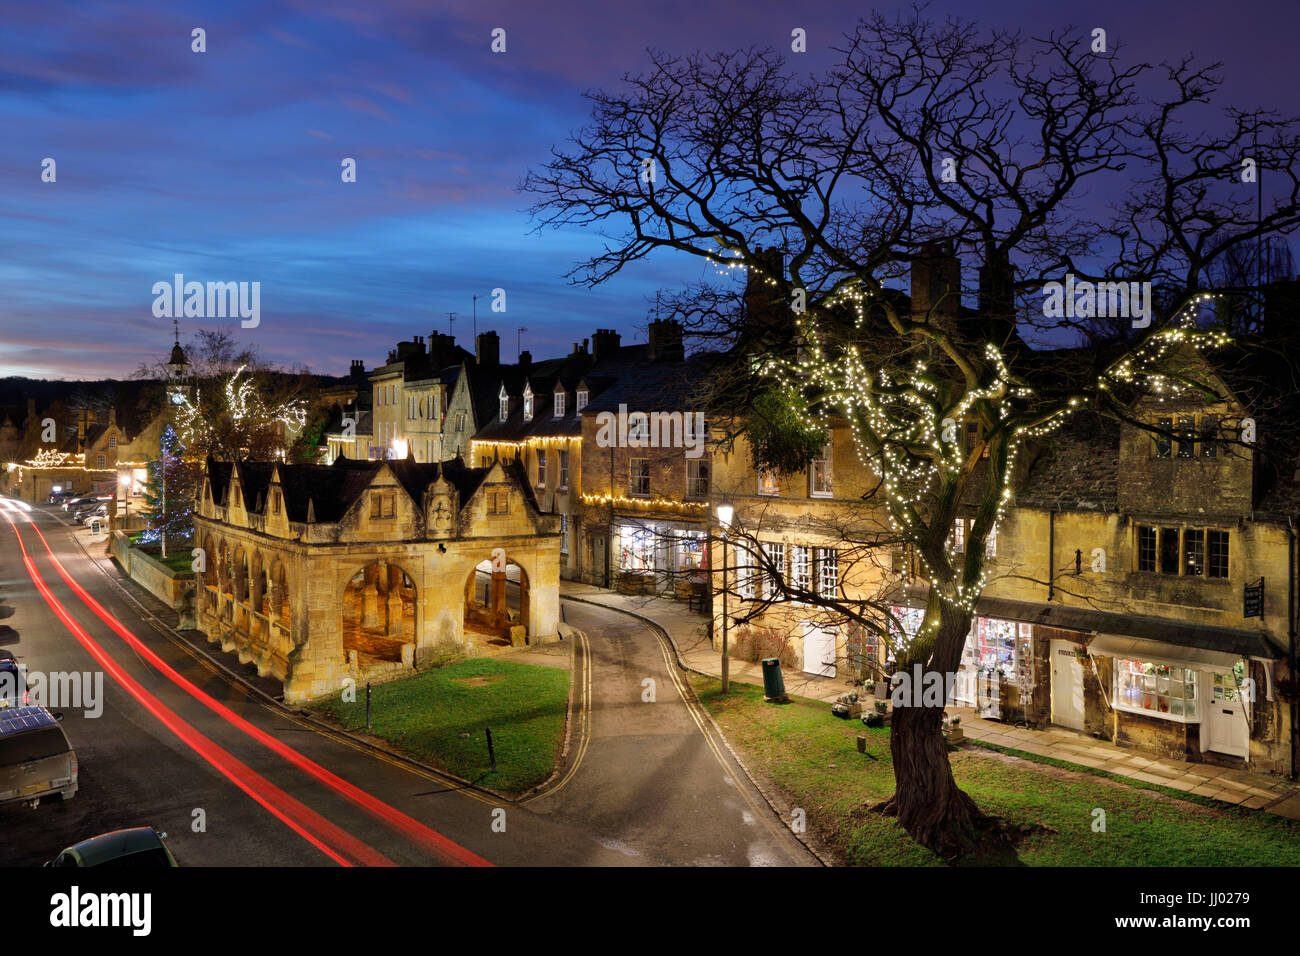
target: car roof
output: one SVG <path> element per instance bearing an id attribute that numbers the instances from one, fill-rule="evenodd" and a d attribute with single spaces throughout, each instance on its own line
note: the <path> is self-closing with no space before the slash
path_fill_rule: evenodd
<path id="1" fill-rule="evenodd" d="M 147 826 L 113 831 L 93 837 L 73 845 L 69 849 L 75 852 L 85 866 L 94 866 L 116 858 L 138 852 L 159 848 L 163 846 L 161 839 L 153 828 Z"/>
<path id="2" fill-rule="evenodd" d="M 0 712 L 0 738 L 47 727 L 59 727 L 58 722 L 47 708 L 34 706 L 26 706 L 6 709 Z"/>

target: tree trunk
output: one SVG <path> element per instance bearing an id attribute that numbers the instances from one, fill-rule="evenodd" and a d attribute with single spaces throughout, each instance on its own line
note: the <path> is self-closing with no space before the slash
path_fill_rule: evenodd
<path id="1" fill-rule="evenodd" d="M 897 816 L 900 824 L 915 840 L 950 861 L 974 849 L 980 840 L 985 817 L 970 797 L 959 789 L 953 777 L 941 728 L 942 708 L 906 706 L 893 708 L 890 745 L 896 783 L 896 794 L 883 806 L 884 812 Z"/>
<path id="2" fill-rule="evenodd" d="M 900 824 L 915 840 L 950 862 L 976 848 L 989 821 L 969 796 L 959 789 L 952 775 L 946 743 L 942 734 L 943 706 L 920 706 L 919 698 L 892 709 L 890 745 L 896 784 L 895 794 L 879 807 L 884 813 L 897 816 Z M 928 608 L 927 623 L 937 611 L 939 619 L 938 634 L 924 664 L 924 672 L 938 672 L 943 678 L 956 673 L 972 617 L 948 605 Z M 945 679 L 944 689 L 953 684 Z M 904 669 L 910 671 L 911 661 Z"/>

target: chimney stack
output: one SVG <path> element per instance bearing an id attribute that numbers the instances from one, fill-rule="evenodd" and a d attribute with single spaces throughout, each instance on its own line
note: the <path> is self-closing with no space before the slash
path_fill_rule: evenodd
<path id="1" fill-rule="evenodd" d="M 650 362 L 684 362 L 684 349 L 681 323 L 674 319 L 656 319 L 649 324 L 648 357 Z"/>
<path id="2" fill-rule="evenodd" d="M 521 350 L 518 363 L 522 370 L 527 371 L 531 368 L 531 352 L 528 350 Z"/>
<path id="3" fill-rule="evenodd" d="M 913 320 L 951 327 L 959 313 L 961 302 L 961 280 L 960 265 L 950 240 L 925 242 L 912 260 L 910 269 L 911 309 Z"/>
<path id="4" fill-rule="evenodd" d="M 616 331 L 607 329 L 597 329 L 592 339 L 593 356 L 596 361 L 600 361 L 613 357 L 620 347 L 621 337 Z"/>
<path id="5" fill-rule="evenodd" d="M 477 368 L 484 370 L 495 369 L 500 365 L 500 345 L 499 336 L 496 331 L 488 331 L 477 335 L 475 348 Z"/>

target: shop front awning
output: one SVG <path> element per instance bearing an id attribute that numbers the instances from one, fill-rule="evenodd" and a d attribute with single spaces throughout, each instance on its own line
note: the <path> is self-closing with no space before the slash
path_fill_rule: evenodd
<path id="1" fill-rule="evenodd" d="M 1153 640 L 1112 634 L 1098 634 L 1088 645 L 1088 651 L 1094 655 L 1139 660 L 1182 667 L 1197 668 L 1204 667 L 1223 672 L 1230 671 L 1241 656 L 1226 652 L 1196 647 L 1186 647 Z"/>
<path id="2" fill-rule="evenodd" d="M 1016 601 L 1002 598 L 982 597 L 976 607 L 981 616 L 1003 618 L 1099 635 L 1092 643 L 1105 637 L 1143 642 L 1165 648 L 1163 653 L 1154 655 L 1176 661 L 1200 654 L 1200 663 L 1222 665 L 1245 657 L 1276 661 L 1284 656 L 1263 631 L 1232 628 L 1063 605 Z M 1118 656 L 1140 657 L 1136 653 Z M 1116 656 L 1107 651 L 1096 652 Z"/>
<path id="3" fill-rule="evenodd" d="M 1139 615 L 1133 615 L 1054 603 L 1026 602 L 984 595 L 978 602 L 976 612 L 981 617 L 1004 619 L 1097 635 L 1093 643 L 1104 638 L 1141 641 L 1164 649 L 1159 653 L 1146 654 L 1144 659 L 1179 662 L 1199 654 L 1198 663 L 1218 667 L 1242 659 L 1280 660 L 1286 656 L 1265 631 L 1217 626 Z M 901 592 L 896 603 L 917 607 L 925 606 L 927 588 L 912 586 L 904 600 Z M 1118 656 L 1138 658 L 1144 655 L 1124 653 Z M 1095 651 L 1112 656 L 1110 651 Z"/>

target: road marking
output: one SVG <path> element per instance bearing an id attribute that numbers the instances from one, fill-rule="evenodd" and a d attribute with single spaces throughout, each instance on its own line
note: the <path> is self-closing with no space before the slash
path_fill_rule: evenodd
<path id="1" fill-rule="evenodd" d="M 582 646 L 582 665 L 578 707 L 579 739 L 570 765 L 561 779 L 554 787 L 521 801 L 521 805 L 525 805 L 535 800 L 551 796 L 562 790 L 575 775 L 580 766 L 587 751 L 590 739 L 592 672 L 590 645 L 585 632 L 579 632 L 579 639 L 575 647 Z"/>
<path id="2" fill-rule="evenodd" d="M 124 670 L 75 620 L 53 594 L 36 568 L 15 524 L 6 508 L 2 511 L 17 539 L 25 568 L 45 602 L 83 647 L 117 683 L 206 762 L 297 834 L 341 866 L 354 865 L 335 845 L 343 847 L 350 856 L 366 865 L 394 865 L 390 860 L 282 790 L 195 729 L 163 704 Z"/>
<path id="3" fill-rule="evenodd" d="M 32 523 L 31 528 L 41 540 L 57 572 L 88 608 L 149 663 L 175 684 L 228 722 L 366 811 L 448 862 L 479 866 L 491 866 L 488 861 L 319 765 L 248 721 L 186 680 L 102 606 L 70 575 L 55 554 L 39 528 Z M 6 510 L 4 514 L 26 554 L 18 529 Z M 33 564 L 29 572 L 36 572 Z"/>

